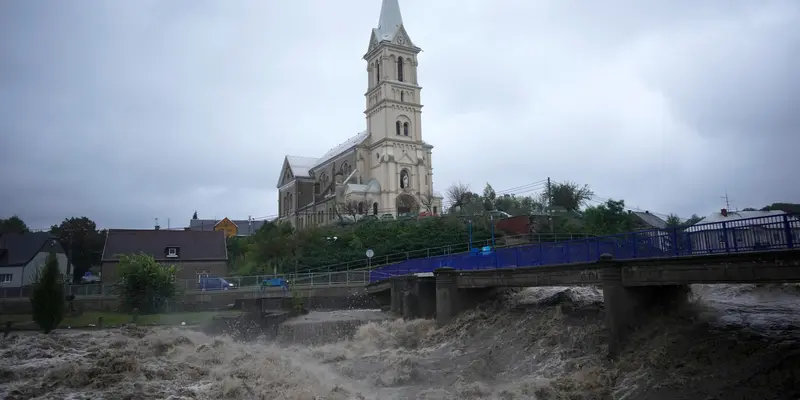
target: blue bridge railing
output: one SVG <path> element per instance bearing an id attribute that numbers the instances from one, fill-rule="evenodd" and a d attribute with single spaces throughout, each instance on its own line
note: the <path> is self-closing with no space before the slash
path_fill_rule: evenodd
<path id="1" fill-rule="evenodd" d="M 465 253 L 409 260 L 370 271 L 370 283 L 395 276 L 431 272 L 440 267 L 449 267 L 461 270 L 512 268 L 596 261 L 602 253 L 609 253 L 616 259 L 658 258 L 727 253 L 737 253 L 781 249 L 800 248 L 800 216 L 796 214 L 781 214 L 729 221 L 699 224 L 683 228 L 655 229 L 622 234 L 558 242 L 546 242 L 499 249 L 484 247 Z"/>

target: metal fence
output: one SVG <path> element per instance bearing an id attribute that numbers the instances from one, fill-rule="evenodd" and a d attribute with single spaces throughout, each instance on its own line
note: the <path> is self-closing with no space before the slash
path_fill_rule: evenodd
<path id="1" fill-rule="evenodd" d="M 366 284 L 369 280 L 369 271 L 361 270 L 359 271 L 319 272 L 275 275 L 223 277 L 226 281 L 235 285 L 231 290 L 247 291 L 252 290 L 260 290 L 263 282 L 275 278 L 279 278 L 287 280 L 290 288 L 295 287 L 311 287 L 356 284 Z M 113 296 L 119 294 L 116 285 L 110 284 L 83 284 L 79 285 L 65 285 L 65 294 L 79 297 L 92 297 Z M 0 298 L 25 298 L 30 297 L 32 290 L 31 286 L 12 288 L 0 288 Z M 185 292 L 201 291 L 197 281 L 193 279 L 181 279 L 176 281 L 176 291 Z M 206 292 L 220 292 L 216 290 L 209 290 Z"/>
<path id="2" fill-rule="evenodd" d="M 720 222 L 694 225 L 687 228 L 658 229 L 560 242 L 545 242 L 502 249 L 498 248 L 487 251 L 478 250 L 468 253 L 411 260 L 375 269 L 370 273 L 370 281 L 374 282 L 393 276 L 431 272 L 440 267 L 448 267 L 465 270 L 528 267 L 534 266 L 597 261 L 601 254 L 607 253 L 618 259 L 656 258 L 727 253 L 738 253 L 769 250 L 798 248 L 798 239 L 800 235 L 800 219 L 796 213 L 745 219 L 728 222 Z"/>

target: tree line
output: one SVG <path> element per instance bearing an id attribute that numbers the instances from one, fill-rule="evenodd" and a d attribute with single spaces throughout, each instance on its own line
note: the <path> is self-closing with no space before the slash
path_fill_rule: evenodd
<path id="1" fill-rule="evenodd" d="M 488 182 L 480 193 L 472 191 L 468 184 L 458 183 L 451 185 L 443 196 L 448 204 L 441 218 L 406 219 L 385 221 L 363 219 L 355 223 L 326 225 L 297 229 L 285 222 L 268 222 L 252 236 L 228 238 L 229 273 L 233 275 L 255 275 L 320 269 L 344 270 L 454 252 L 466 251 L 470 235 L 476 244 L 492 237 L 493 212 L 500 212 L 514 216 L 524 215 L 559 216 L 548 220 L 539 230 L 557 235 L 578 234 L 600 236 L 627 232 L 642 228 L 642 221 L 629 212 L 623 199 L 597 199 L 588 185 L 571 182 L 551 182 L 548 189 L 539 184 L 499 195 Z M 85 216 L 65 218 L 60 224 L 51 226 L 49 232 L 58 237 L 74 266 L 73 281 L 78 282 L 85 272 L 100 264 L 106 231 L 98 229 L 94 221 Z M 24 221 L 16 215 L 0 220 L 0 233 L 31 231 Z M 669 227 L 689 226 L 701 220 L 696 214 L 686 220 L 671 213 L 664 218 Z M 759 209 L 800 212 L 800 205 L 791 203 L 775 203 Z M 372 249 L 375 255 L 369 262 L 365 255 L 366 249 Z M 354 204 L 344 204 L 342 210 L 349 213 Z"/>
<path id="2" fill-rule="evenodd" d="M 94 266 L 99 266 L 105 241 L 106 231 L 98 229 L 94 221 L 86 216 L 65 218 L 60 224 L 51 226 L 48 232 L 58 238 L 60 243 L 67 253 L 73 268 L 72 282 L 80 282 L 81 277 Z M 7 233 L 22 233 L 31 232 L 31 228 L 18 216 L 14 215 L 7 218 L 0 218 L 0 235 Z"/>

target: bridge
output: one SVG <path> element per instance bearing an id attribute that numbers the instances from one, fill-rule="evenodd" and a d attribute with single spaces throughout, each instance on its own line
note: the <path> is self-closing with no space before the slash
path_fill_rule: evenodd
<path id="1" fill-rule="evenodd" d="M 606 322 L 610 335 L 609 350 L 612 356 L 619 352 L 628 334 L 650 311 L 685 299 L 688 284 L 715 284 L 800 282 L 800 246 L 796 246 L 800 231 L 800 219 L 793 215 L 780 215 L 723 223 L 696 225 L 683 230 L 675 229 L 647 231 L 561 243 L 543 243 L 499 250 L 481 249 L 470 254 L 419 260 L 372 270 L 367 290 L 379 303 L 408 318 L 435 317 L 438 324 L 446 324 L 460 312 L 472 307 L 498 288 L 549 286 L 597 285 L 602 287 L 605 300 Z"/>

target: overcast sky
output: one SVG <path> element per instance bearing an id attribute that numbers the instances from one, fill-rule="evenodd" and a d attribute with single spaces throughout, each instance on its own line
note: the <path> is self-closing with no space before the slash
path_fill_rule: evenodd
<path id="1" fill-rule="evenodd" d="M 156 217 L 162 225 L 185 226 L 195 209 L 201 218 L 269 216 L 277 213 L 276 181 L 285 155 L 319 156 L 365 127 L 366 64 L 363 60 L 371 29 L 377 25 L 381 0 L 208 1 L 202 0 L 73 1 L 14 0 L 0 4 L 0 217 L 18 213 L 32 228 L 44 228 L 69 216 L 88 216 L 105 228 L 150 227 Z M 423 104 L 423 138 L 434 146 L 434 187 L 442 194 L 452 182 L 463 181 L 479 192 L 488 181 L 499 191 L 550 178 L 589 184 L 600 198 L 623 198 L 628 205 L 661 213 L 706 214 L 723 207 L 726 191 L 735 207 L 761 206 L 778 201 L 800 202 L 797 154 L 800 138 L 800 2 L 796 0 L 615 1 L 517 0 L 400 0 L 404 21 L 411 39 L 421 48 L 419 72 Z"/>

